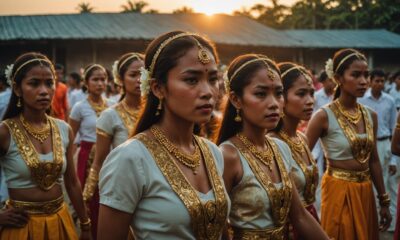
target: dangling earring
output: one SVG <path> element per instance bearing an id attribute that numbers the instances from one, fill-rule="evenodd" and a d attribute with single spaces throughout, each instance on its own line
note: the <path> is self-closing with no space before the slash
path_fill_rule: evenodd
<path id="1" fill-rule="evenodd" d="M 282 120 L 285 116 L 284 112 L 281 112 L 280 114 L 280 118 L 282 118 Z"/>
<path id="2" fill-rule="evenodd" d="M 241 122 L 242 120 L 241 116 L 240 115 L 240 110 L 238 109 L 236 109 L 236 115 L 234 119 L 235 122 Z"/>
<path id="3" fill-rule="evenodd" d="M 16 106 L 19 108 L 22 107 L 21 100 L 21 99 L 19 96 L 18 98 Z"/>
<path id="4" fill-rule="evenodd" d="M 163 101 L 161 97 L 159 100 L 159 105 L 158 103 L 156 114 L 155 113 L 156 116 L 160 115 L 162 108 L 162 101 Z"/>

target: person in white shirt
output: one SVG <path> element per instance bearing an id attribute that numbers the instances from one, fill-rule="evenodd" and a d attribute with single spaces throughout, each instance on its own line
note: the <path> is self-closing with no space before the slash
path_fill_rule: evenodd
<path id="1" fill-rule="evenodd" d="M 69 89 L 68 94 L 68 100 L 70 109 L 72 109 L 75 104 L 83 100 L 87 97 L 87 94 L 82 90 L 81 85 L 81 77 L 78 73 L 74 72 L 73 72 L 69 74 L 68 79 L 68 85 Z"/>

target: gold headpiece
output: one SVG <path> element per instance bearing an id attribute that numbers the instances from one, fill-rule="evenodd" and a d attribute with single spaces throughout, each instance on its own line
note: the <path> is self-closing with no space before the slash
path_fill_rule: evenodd
<path id="1" fill-rule="evenodd" d="M 294 66 L 290 68 L 281 74 L 281 76 L 282 80 L 288 73 L 294 70 L 298 70 L 304 77 L 306 80 L 308 84 L 312 84 L 312 79 L 307 72 L 306 69 L 300 66 Z"/>
<path id="2" fill-rule="evenodd" d="M 18 72 L 24 67 L 30 63 L 37 61 L 39 61 L 40 65 L 43 66 L 43 63 L 41 62 L 45 62 L 49 64 L 52 72 L 54 76 L 55 71 L 53 65 L 50 60 L 46 59 L 38 58 L 33 58 L 35 59 L 31 59 L 25 62 L 19 66 L 12 76 L 11 75 L 12 69 L 14 65 L 12 65 L 12 66 L 9 70 L 8 79 L 9 77 L 8 81 L 14 85 L 15 83 L 14 79 Z"/>
<path id="3" fill-rule="evenodd" d="M 97 67 L 101 69 L 107 74 L 106 69 L 102 66 L 98 64 L 92 64 L 91 66 L 86 69 L 83 73 L 83 79 L 86 79 L 86 76 L 89 72 L 91 70 L 95 67 Z"/>
<path id="4" fill-rule="evenodd" d="M 112 71 L 114 79 L 114 82 L 118 85 L 122 85 L 121 78 L 120 74 L 119 73 L 122 67 L 130 60 L 135 58 L 138 60 L 142 60 L 141 56 L 139 54 L 135 53 L 131 53 L 126 59 L 119 64 L 119 61 L 115 61 L 112 67 Z M 118 66 L 119 65 L 119 68 Z"/>
<path id="5" fill-rule="evenodd" d="M 275 76 L 273 71 L 269 65 L 273 63 L 272 60 L 266 57 L 257 57 L 257 58 L 250 60 L 244 63 L 234 72 L 230 78 L 226 77 L 225 84 L 226 91 L 229 93 L 230 89 L 230 84 L 231 82 L 240 71 L 250 64 L 256 62 L 260 61 L 264 63 L 266 65 L 268 73 L 268 77 L 271 79 L 275 79 Z"/>
<path id="6" fill-rule="evenodd" d="M 362 60 L 366 60 L 365 56 L 362 54 L 358 52 L 354 52 L 350 54 L 343 58 L 339 63 L 334 71 L 336 74 L 336 72 L 344 62 L 348 59 L 353 56 L 357 56 L 358 59 Z"/>
<path id="7" fill-rule="evenodd" d="M 141 75 L 140 79 L 141 83 L 141 92 L 142 96 L 146 96 L 149 93 L 150 89 L 150 80 L 153 76 L 153 73 L 156 62 L 160 54 L 165 47 L 169 44 L 176 39 L 187 36 L 193 36 L 193 38 L 199 48 L 198 57 L 199 61 L 203 64 L 207 64 L 211 61 L 211 57 L 208 52 L 203 46 L 195 37 L 196 36 L 200 36 L 194 33 L 190 33 L 184 32 L 170 37 L 162 42 L 155 53 L 150 64 L 149 69 L 141 68 Z"/>

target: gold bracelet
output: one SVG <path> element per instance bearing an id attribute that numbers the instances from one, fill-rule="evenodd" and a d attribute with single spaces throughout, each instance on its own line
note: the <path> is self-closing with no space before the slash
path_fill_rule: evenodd
<path id="1" fill-rule="evenodd" d="M 89 174 L 86 180 L 85 187 L 84 185 L 83 197 L 84 201 L 90 201 L 93 196 L 97 186 L 98 182 L 98 172 L 93 168 L 91 168 L 89 172 Z"/>
<path id="2" fill-rule="evenodd" d="M 91 229 L 91 221 L 89 217 L 87 220 L 88 221 L 82 222 L 80 222 L 80 229 L 83 231 L 90 231 Z"/>
<path id="3" fill-rule="evenodd" d="M 91 224 L 91 222 L 90 218 L 87 218 L 87 221 L 83 222 L 80 221 L 80 226 L 86 226 Z"/>

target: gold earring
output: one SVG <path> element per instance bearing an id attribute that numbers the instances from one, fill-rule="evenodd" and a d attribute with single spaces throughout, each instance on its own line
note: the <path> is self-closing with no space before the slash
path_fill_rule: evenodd
<path id="1" fill-rule="evenodd" d="M 21 99 L 19 96 L 18 98 L 16 106 L 19 108 L 22 107 L 21 100 Z"/>
<path id="2" fill-rule="evenodd" d="M 161 97 L 159 100 L 159 104 L 158 104 L 156 112 L 156 116 L 160 115 L 162 108 L 162 101 L 163 101 Z"/>
<path id="3" fill-rule="evenodd" d="M 282 120 L 285 116 L 284 112 L 281 112 L 280 114 L 280 118 L 282 118 Z"/>
<path id="4" fill-rule="evenodd" d="M 236 109 L 236 115 L 234 119 L 235 122 L 241 122 L 242 120 L 241 116 L 240 115 L 240 110 L 238 109 Z"/>

